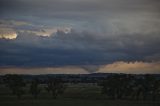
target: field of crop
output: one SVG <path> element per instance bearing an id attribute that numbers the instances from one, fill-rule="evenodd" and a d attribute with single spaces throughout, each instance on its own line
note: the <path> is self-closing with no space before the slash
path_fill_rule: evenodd
<path id="1" fill-rule="evenodd" d="M 13 95 L 12 94 L 9 89 L 4 86 L 5 85 L 0 85 L 0 106 L 160 106 L 160 102 L 158 101 L 147 101 L 137 100 L 139 101 L 131 100 L 109 100 L 104 96 L 106 95 L 101 94 L 101 88 L 95 84 L 67 84 L 67 87 L 64 93 L 65 94 L 59 95 L 57 99 L 53 99 L 51 94 L 48 93 L 44 88 L 45 85 L 41 85 L 41 93 L 39 94 L 37 99 L 34 99 L 30 93 L 29 95 L 29 87 L 25 87 L 25 93 L 22 97 L 21 99 L 17 99 L 17 97 Z"/>

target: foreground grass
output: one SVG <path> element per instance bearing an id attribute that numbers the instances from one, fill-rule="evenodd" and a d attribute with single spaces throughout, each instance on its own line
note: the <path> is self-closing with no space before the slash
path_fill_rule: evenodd
<path id="1" fill-rule="evenodd" d="M 15 97 L 16 96 L 11 95 L 8 89 L 3 86 L 0 87 L 0 106 L 160 106 L 160 102 L 158 101 L 155 102 L 151 101 L 144 101 L 118 100 L 107 100 L 104 95 L 102 95 L 100 91 L 100 87 L 97 86 L 93 84 L 69 84 L 64 94 L 60 96 L 55 100 L 56 99 L 52 99 L 51 95 L 43 89 L 43 85 L 42 87 L 42 91 L 38 98 L 38 99 L 35 100 L 30 94 L 26 93 L 20 100 Z M 27 93 L 27 89 L 26 87 L 26 91 Z"/>
<path id="2" fill-rule="evenodd" d="M 113 101 L 107 100 L 91 100 L 75 99 L 58 99 L 56 100 L 20 100 L 8 101 L 4 101 L 0 102 L 0 106 L 159 106 L 160 104 L 155 102 L 151 102 L 145 101 L 146 102 L 138 101 L 140 102 L 136 101 L 120 101 L 116 100 L 116 101 L 111 100 Z"/>

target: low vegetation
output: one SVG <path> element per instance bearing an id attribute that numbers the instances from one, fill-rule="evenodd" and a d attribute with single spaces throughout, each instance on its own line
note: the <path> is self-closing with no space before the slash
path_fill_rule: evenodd
<path id="1" fill-rule="evenodd" d="M 160 100 L 159 90 L 160 86 L 159 80 L 155 77 L 147 75 L 142 77 L 137 77 L 130 75 L 112 75 L 108 76 L 105 78 L 101 78 L 95 82 L 95 78 L 93 82 L 89 81 L 89 84 L 88 82 L 88 78 L 86 83 L 83 78 L 82 83 L 78 78 L 78 82 L 67 82 L 61 78 L 59 77 L 45 77 L 43 81 L 42 79 L 37 77 L 33 77 L 32 79 L 27 80 L 23 76 L 17 75 L 5 75 L 1 84 L 0 85 L 0 106 L 22 106 L 20 105 L 27 106 L 54 106 L 76 106 L 112 106 L 148 106 L 159 106 L 160 104 L 159 100 Z"/>

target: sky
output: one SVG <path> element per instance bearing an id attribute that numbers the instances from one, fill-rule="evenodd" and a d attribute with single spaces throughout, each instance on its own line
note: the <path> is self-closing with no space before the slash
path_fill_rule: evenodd
<path id="1" fill-rule="evenodd" d="M 138 74 L 145 73 L 151 73 L 160 74 L 160 1 L 158 0 L 0 0 L 0 74 L 10 74 L 14 73 L 19 74 L 76 74 L 101 73 L 134 73 Z"/>

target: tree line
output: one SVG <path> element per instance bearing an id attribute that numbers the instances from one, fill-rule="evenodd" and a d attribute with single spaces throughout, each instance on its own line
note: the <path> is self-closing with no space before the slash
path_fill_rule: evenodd
<path id="1" fill-rule="evenodd" d="M 106 95 L 109 99 L 133 99 L 137 100 L 140 99 L 145 100 L 150 99 L 155 100 L 159 98 L 160 96 L 160 79 L 158 79 L 155 77 L 151 75 L 146 75 L 142 77 L 137 77 L 134 75 L 127 75 L 123 74 L 125 75 L 117 75 L 109 76 L 105 79 L 99 82 L 98 85 L 102 87 L 102 93 Z"/>
<path id="2" fill-rule="evenodd" d="M 101 87 L 101 90 L 102 94 L 107 95 L 105 96 L 109 99 L 115 100 L 113 99 L 123 99 L 140 100 L 138 99 L 146 100 L 150 99 L 151 100 L 159 100 L 160 96 L 160 79 L 152 75 L 146 75 L 139 77 L 135 76 L 137 75 L 117 74 L 113 74 L 115 75 L 110 75 L 104 78 L 101 78 L 95 82 L 95 78 L 93 82 L 97 84 L 97 85 Z M 9 88 L 13 95 L 18 96 L 16 97 L 20 99 L 26 92 L 25 87 L 28 86 L 29 86 L 29 88 L 28 93 L 29 93 L 36 99 L 41 92 L 42 91 L 41 87 L 42 81 L 39 79 L 35 77 L 31 80 L 28 82 L 27 83 L 21 75 L 6 75 L 4 76 L 3 77 L 3 81 L 5 85 L 5 86 Z M 66 83 L 65 85 L 66 82 L 60 78 L 50 77 L 49 77 L 42 82 L 45 84 L 43 87 L 46 91 L 47 92 L 52 95 L 52 98 L 55 99 L 60 95 L 64 93 L 66 88 L 67 88 Z M 70 82 L 73 84 L 77 84 L 78 83 Z M 85 82 L 84 78 L 82 83 L 84 83 Z M 86 83 L 88 83 L 88 80 L 86 79 Z"/>
<path id="3" fill-rule="evenodd" d="M 18 96 L 16 97 L 20 99 L 25 93 L 25 89 L 24 89 L 27 85 L 27 83 L 26 83 L 21 75 L 6 75 L 3 77 L 3 81 L 5 85 L 5 86 L 9 88 L 13 95 Z M 51 93 L 53 98 L 56 99 L 58 95 L 62 94 L 64 91 L 66 87 L 65 87 L 64 83 L 61 79 L 57 78 L 49 78 L 46 80 L 46 84 L 45 88 L 48 93 Z M 41 90 L 40 86 L 41 82 L 38 78 L 34 78 L 29 84 L 29 93 L 36 99 L 40 93 L 41 91 Z"/>

